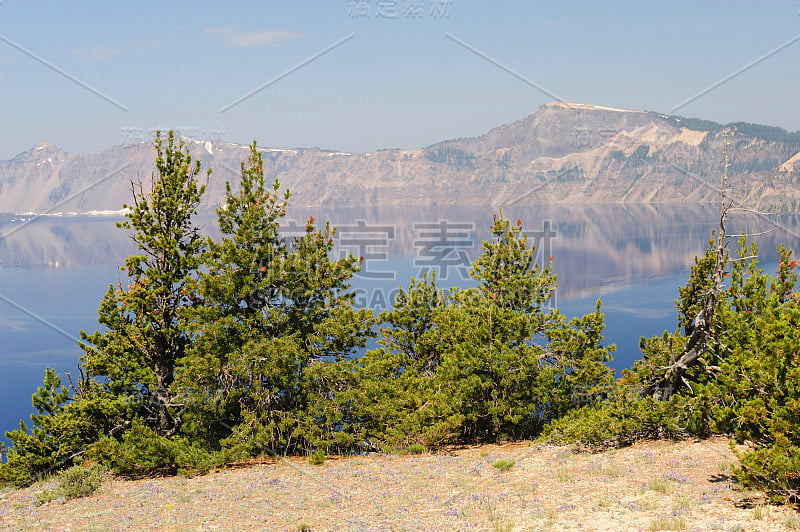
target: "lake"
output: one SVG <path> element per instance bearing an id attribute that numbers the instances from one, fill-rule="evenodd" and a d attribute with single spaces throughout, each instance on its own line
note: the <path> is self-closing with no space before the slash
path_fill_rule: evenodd
<path id="1" fill-rule="evenodd" d="M 619 372 L 639 358 L 638 337 L 659 335 L 665 330 L 674 331 L 677 323 L 674 302 L 696 255 L 702 253 L 718 221 L 718 209 L 705 205 L 615 205 L 511 206 L 502 211 L 514 223 L 519 219 L 538 249 L 537 262 L 541 263 L 551 256 L 560 282 L 553 301 L 568 317 L 593 311 L 596 299 L 601 296 L 607 324 L 606 342 L 618 346 L 611 366 Z M 127 231 L 115 227 L 116 218 L 38 217 L 6 217 L 0 226 L 0 430 L 11 430 L 31 414 L 31 394 L 41 385 L 45 366 L 76 375 L 79 352 L 76 343 L 81 328 L 90 333 L 98 328 L 96 310 L 109 285 L 125 279 L 117 266 L 136 249 Z M 336 252 L 364 256 L 363 270 L 353 281 L 357 302 L 380 312 L 388 307 L 398 286 L 425 271 L 436 271 L 440 286 L 468 285 L 468 263 L 480 254 L 482 241 L 488 238 L 493 212 L 490 208 L 409 206 L 405 207 L 300 208 L 290 209 L 281 227 L 287 236 L 301 230 L 311 214 L 318 222 L 329 220 L 338 228 Z M 741 214 L 729 217 L 728 233 L 774 231 L 757 237 L 762 265 L 771 273 L 776 268 L 776 245 L 798 248 L 800 216 L 767 217 Z M 213 236 L 214 217 L 199 219 Z"/>

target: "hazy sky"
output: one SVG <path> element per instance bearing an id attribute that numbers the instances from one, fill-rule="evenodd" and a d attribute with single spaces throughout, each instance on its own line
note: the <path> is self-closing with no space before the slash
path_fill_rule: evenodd
<path id="1" fill-rule="evenodd" d="M 416 148 L 449 138 L 475 136 L 533 113 L 538 106 L 554 99 L 665 112 L 728 77 L 739 74 L 674 112 L 723 122 L 748 121 L 800 130 L 800 0 L 747 2 L 649 1 L 614 2 L 419 0 L 211 2 L 155 2 L 0 0 L 0 159 L 7 159 L 46 139 L 71 152 L 100 150 L 158 129 L 180 128 L 188 134 L 244 143 L 257 139 L 262 146 L 319 147 L 350 151 L 371 151 L 381 148 Z"/>

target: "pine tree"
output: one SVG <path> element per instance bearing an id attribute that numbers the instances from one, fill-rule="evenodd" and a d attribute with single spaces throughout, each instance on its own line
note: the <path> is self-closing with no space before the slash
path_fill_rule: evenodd
<path id="1" fill-rule="evenodd" d="M 32 482 L 47 472 L 72 466 L 72 461 L 85 453 L 97 451 L 96 444 L 102 440 L 106 445 L 132 426 L 144 427 L 155 437 L 171 436 L 178 431 L 180 420 L 173 412 L 169 388 L 174 378 L 175 364 L 191 341 L 182 322 L 182 310 L 187 304 L 187 282 L 200 264 L 201 238 L 192 220 L 205 187 L 198 182 L 200 166 L 170 132 L 165 146 L 159 134 L 156 140 L 156 172 L 152 175 L 150 191 L 146 191 L 143 183 L 132 184 L 133 204 L 126 215 L 128 220 L 117 225 L 134 231 L 132 237 L 143 254 L 127 257 L 124 270 L 131 284 L 110 286 L 98 309 L 98 322 L 108 329 L 91 334 L 81 331 L 81 377 L 76 385 L 70 378 L 70 388 L 61 385 L 60 377 L 48 367 L 43 384 L 33 396 L 33 405 L 38 413 L 31 416 L 33 426 L 29 434 L 24 421 L 19 428 L 6 434 L 14 447 L 4 451 L 6 463 L 0 465 L 0 478 L 22 486 Z"/>
<path id="2" fill-rule="evenodd" d="M 159 134 L 156 139 L 156 170 L 151 179 L 149 192 L 142 182 L 132 183 L 133 204 L 128 207 L 127 220 L 117 226 L 133 230 L 132 238 L 141 253 L 127 257 L 124 269 L 131 284 L 110 286 L 99 308 L 99 323 L 109 330 L 88 334 L 81 330 L 84 353 L 81 359 L 88 379 L 102 382 L 102 392 L 115 396 L 126 395 L 137 407 L 133 412 L 160 436 L 172 436 L 178 431 L 180 421 L 173 408 L 170 388 L 173 382 L 176 362 L 183 356 L 190 339 L 182 322 L 182 309 L 188 304 L 187 283 L 201 265 L 202 238 L 193 222 L 205 185 L 200 183 L 201 166 L 184 147 L 183 140 L 177 143 L 171 130 L 165 145 Z M 206 182 L 211 172 L 210 168 L 206 173 Z"/>
<path id="3" fill-rule="evenodd" d="M 483 244 L 483 254 L 472 264 L 471 275 L 479 286 L 451 290 L 446 299 L 432 280 L 413 281 L 407 290 L 401 290 L 394 309 L 381 315 L 381 320 L 390 326 L 381 330 L 380 349 L 372 350 L 359 362 L 355 387 L 350 394 L 365 437 L 376 445 L 405 446 L 416 442 L 433 447 L 449 441 L 492 441 L 502 438 L 526 438 L 536 435 L 549 420 L 576 406 L 570 399 L 575 391 L 587 392 L 610 385 L 611 371 L 603 364 L 610 359 L 610 348 L 602 345 L 603 316 L 598 307 L 595 313 L 568 321 L 557 309 L 547 308 L 557 281 L 551 264 L 536 264 L 536 247 L 529 245 L 520 220 L 515 226 L 500 213 L 491 226 L 493 238 Z"/>
<path id="4" fill-rule="evenodd" d="M 280 194 L 277 180 L 270 188 L 265 181 L 262 158 L 254 143 L 247 161 L 242 163 L 242 177 L 238 191 L 227 184 L 225 204 L 217 211 L 223 237 L 220 242 L 209 242 L 206 257 L 207 272 L 202 272 L 196 288 L 197 302 L 188 313 L 198 338 L 181 363 L 179 386 L 194 393 L 189 421 L 194 433 L 213 440 L 234 432 L 234 440 L 243 441 L 255 451 L 261 446 L 277 453 L 308 449 L 331 426 L 312 411 L 322 407 L 317 400 L 330 392 L 324 370 L 364 345 L 373 321 L 371 311 L 353 309 L 353 294 L 349 289 L 349 280 L 358 270 L 358 260 L 351 256 L 330 261 L 335 232 L 328 224 L 317 230 L 313 216 L 307 222 L 302 235 L 289 239 L 279 233 L 280 220 L 285 216 L 289 193 Z"/>
<path id="5" fill-rule="evenodd" d="M 52 369 L 47 367 L 43 384 L 32 397 L 32 403 L 38 414 L 31 414 L 32 425 L 30 434 L 25 422 L 21 420 L 19 429 L 6 432 L 6 436 L 14 446 L 6 451 L 6 463 L 0 465 L 0 479 L 21 486 L 30 484 L 47 471 L 62 464 L 66 467 L 72 464 L 69 460 L 82 445 L 86 443 L 86 427 L 82 427 L 79 419 L 70 420 L 64 413 L 69 401 L 69 390 L 61 384 L 60 376 Z"/>

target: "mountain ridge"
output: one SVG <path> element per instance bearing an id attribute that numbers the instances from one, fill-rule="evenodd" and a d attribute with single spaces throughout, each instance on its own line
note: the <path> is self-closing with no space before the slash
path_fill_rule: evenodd
<path id="1" fill-rule="evenodd" d="M 556 203 L 706 203 L 718 201 L 717 185 L 721 171 L 722 131 L 730 128 L 731 196 L 755 209 L 797 212 L 800 207 L 800 132 L 789 133 L 781 128 L 740 122 L 724 125 L 705 120 L 581 103 L 555 101 L 544 105 L 534 113 L 509 124 L 498 126 L 477 137 L 446 140 L 418 149 L 390 149 L 361 153 L 309 148 L 260 148 L 267 178 L 276 178 L 293 193 L 293 201 L 305 206 L 390 205 L 415 204 L 484 205 Z M 0 161 L 0 213 L 117 211 L 130 199 L 130 181 L 148 177 L 153 170 L 154 148 L 152 141 L 114 146 L 98 152 L 71 154 L 46 140 L 8 160 Z M 214 170 L 200 211 L 210 212 L 224 201 L 225 180 L 237 183 L 240 163 L 247 155 L 249 146 L 229 142 L 183 138 L 192 155 Z"/>

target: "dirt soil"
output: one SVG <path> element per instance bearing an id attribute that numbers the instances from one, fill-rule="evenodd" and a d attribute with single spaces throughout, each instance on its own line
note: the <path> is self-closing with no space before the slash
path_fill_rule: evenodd
<path id="1" fill-rule="evenodd" d="M 597 454 L 576 453 L 567 448 L 521 443 L 464 448 L 438 454 L 408 455 L 373 455 L 331 459 L 316 467 L 299 458 L 248 465 L 189 479 L 179 477 L 131 481 L 111 479 L 95 494 L 87 498 L 36 506 L 36 492 L 47 486 L 41 484 L 24 490 L 0 493 L 0 530 L 276 530 L 351 531 L 382 530 L 515 530 L 632 531 L 677 530 L 771 531 L 800 530 L 800 514 L 790 507 L 765 505 L 761 494 L 739 489 L 728 468 L 736 461 L 725 439 L 676 442 L 643 442 L 628 448 Z M 504 472 L 494 465 L 501 461 L 515 462 Z"/>

